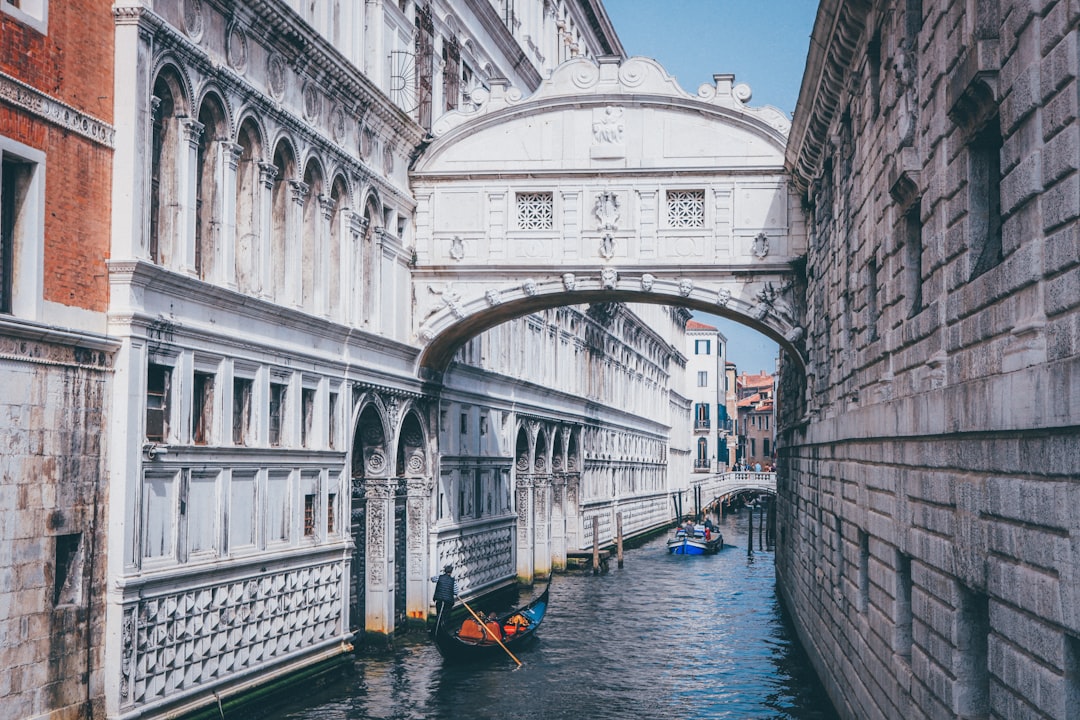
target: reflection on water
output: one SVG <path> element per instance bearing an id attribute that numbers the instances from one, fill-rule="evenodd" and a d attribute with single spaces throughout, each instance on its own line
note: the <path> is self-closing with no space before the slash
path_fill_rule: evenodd
<path id="1" fill-rule="evenodd" d="M 300 697 L 289 708 L 261 709 L 256 717 L 272 720 L 365 720 L 371 718 L 434 720 L 457 718 L 501 720 L 511 718 L 554 720 L 764 718 L 832 720 L 835 714 L 782 613 L 775 592 L 773 553 L 758 551 L 747 557 L 746 512 L 726 517 L 721 526 L 728 547 L 714 556 L 667 556 L 662 536 L 627 552 L 624 567 L 598 576 L 578 573 L 554 577 L 549 609 L 535 644 L 518 655 L 524 664 L 519 670 L 510 659 L 479 665 L 450 665 L 425 641 L 400 643 L 387 655 L 359 657 L 343 679 L 317 692 Z"/>

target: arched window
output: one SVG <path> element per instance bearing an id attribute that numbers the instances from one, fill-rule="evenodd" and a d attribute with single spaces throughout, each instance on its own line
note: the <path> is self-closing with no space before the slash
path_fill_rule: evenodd
<path id="1" fill-rule="evenodd" d="M 259 273 L 260 259 L 260 206 L 261 188 L 259 164 L 262 158 L 262 145 L 259 132 L 253 120 L 249 119 L 241 125 L 237 140 L 240 151 L 236 181 L 236 228 L 235 269 L 237 288 L 243 292 L 257 292 L 261 290 Z"/>
<path id="2" fill-rule="evenodd" d="M 196 188 L 196 212 L 194 266 L 197 275 L 204 280 L 212 280 L 216 278 L 219 244 L 221 233 L 221 188 L 218 187 L 221 143 L 227 139 L 228 132 L 223 107 L 216 97 L 209 96 L 203 100 L 197 121 L 203 126 L 202 136 L 198 149 L 196 164 L 197 181 Z"/>
<path id="3" fill-rule="evenodd" d="M 183 114 L 183 101 L 182 86 L 172 69 L 161 72 L 154 84 L 153 103 L 150 176 L 148 256 L 151 261 L 160 264 L 168 264 L 175 259 L 176 245 L 175 236 L 179 211 L 177 166 L 180 138 L 178 115 Z"/>
<path id="4" fill-rule="evenodd" d="M 277 302 L 282 303 L 289 301 L 286 282 L 287 252 L 286 238 L 287 234 L 287 220 L 290 200 L 289 181 L 296 176 L 294 155 L 287 143 L 281 141 L 276 148 L 273 162 L 276 172 L 272 193 L 271 262 L 272 267 L 271 276 L 272 287 L 271 293 Z"/>

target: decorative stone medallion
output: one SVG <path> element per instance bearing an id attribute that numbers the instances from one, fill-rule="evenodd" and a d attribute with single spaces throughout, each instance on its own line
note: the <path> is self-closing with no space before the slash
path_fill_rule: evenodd
<path id="1" fill-rule="evenodd" d="M 248 51 L 246 35 L 239 24 L 233 24 L 228 31 L 226 50 L 227 62 L 232 69 L 243 74 L 246 70 L 248 61 Z"/>
<path id="2" fill-rule="evenodd" d="M 197 42 L 201 38 L 204 25 L 203 10 L 201 0 L 184 0 L 183 5 L 183 18 L 184 28 L 187 35 Z"/>
<path id="3" fill-rule="evenodd" d="M 267 69 L 268 87 L 271 93 L 275 98 L 280 100 L 284 95 L 286 87 L 287 70 L 285 60 L 281 55 L 274 53 L 269 56 L 267 63 Z"/>
<path id="4" fill-rule="evenodd" d="M 346 132 L 346 125 L 345 114 L 340 105 L 335 105 L 330 113 L 330 128 L 334 140 L 340 144 L 344 140 Z"/>
<path id="5" fill-rule="evenodd" d="M 303 96 L 303 107 L 305 118 L 311 121 L 317 120 L 321 112 L 321 98 L 319 93 L 313 83 L 308 83 L 304 85 Z"/>

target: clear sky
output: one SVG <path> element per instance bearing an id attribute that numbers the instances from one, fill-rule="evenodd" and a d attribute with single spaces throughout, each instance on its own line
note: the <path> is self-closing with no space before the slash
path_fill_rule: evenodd
<path id="1" fill-rule="evenodd" d="M 713 73 L 734 73 L 736 82 L 749 84 L 753 92 L 750 106 L 772 105 L 791 115 L 796 103 L 818 3 L 814 0 L 605 0 L 604 4 L 627 53 L 655 58 L 692 95 L 701 84 L 713 82 Z M 773 341 L 746 327 L 711 315 L 695 312 L 695 319 L 716 326 L 728 339 L 728 359 L 736 364 L 739 372 L 774 371 L 777 346 Z"/>

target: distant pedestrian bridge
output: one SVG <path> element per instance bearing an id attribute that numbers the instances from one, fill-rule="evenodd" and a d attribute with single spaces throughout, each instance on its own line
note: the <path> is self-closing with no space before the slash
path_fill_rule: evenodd
<path id="1" fill-rule="evenodd" d="M 691 482 L 691 488 L 695 497 L 700 497 L 703 507 L 729 500 L 743 493 L 765 493 L 775 496 L 776 492 L 776 472 L 766 472 L 739 471 L 694 478 Z M 700 495 L 696 489 L 700 487 Z"/>

